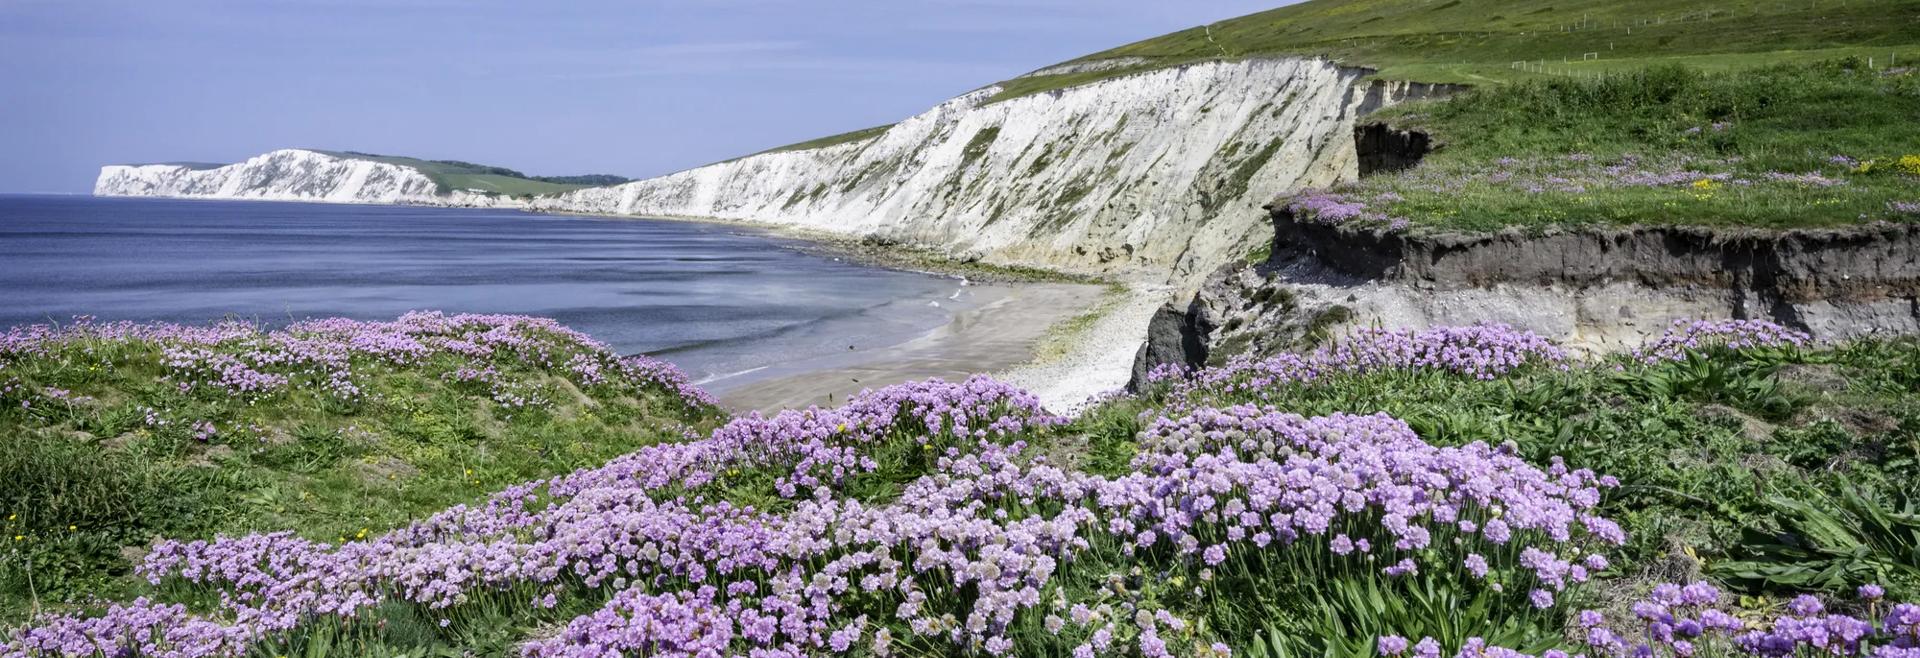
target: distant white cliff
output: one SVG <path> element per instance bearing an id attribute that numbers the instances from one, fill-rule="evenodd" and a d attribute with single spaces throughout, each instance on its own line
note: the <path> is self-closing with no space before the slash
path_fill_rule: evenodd
<path id="1" fill-rule="evenodd" d="M 1089 85 L 990 103 L 1001 87 L 990 87 L 953 99 L 870 138 L 815 149 L 771 152 L 616 186 L 578 190 L 530 202 L 533 209 L 611 214 L 706 217 L 792 226 L 851 235 L 879 235 L 990 262 L 1181 280 L 1203 275 L 1271 235 L 1261 206 L 1288 191 L 1357 177 L 1352 121 L 1359 113 L 1427 92 L 1425 87 L 1362 81 L 1367 72 L 1316 58 L 1203 63 L 1118 77 Z"/>
<path id="2" fill-rule="evenodd" d="M 93 192 L 98 196 L 138 196 L 348 203 L 516 207 L 521 204 L 510 199 L 457 191 L 445 194 L 429 176 L 414 167 L 300 149 L 280 149 L 241 162 L 212 168 L 169 164 L 103 166 Z"/>

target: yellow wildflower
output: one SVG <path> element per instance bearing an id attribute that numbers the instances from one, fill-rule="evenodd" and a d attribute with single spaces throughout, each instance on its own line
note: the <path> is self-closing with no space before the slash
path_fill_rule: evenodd
<path id="1" fill-rule="evenodd" d="M 1692 187 L 1697 190 L 1707 191 L 1716 189 L 1720 187 L 1720 183 L 1712 179 L 1701 179 L 1692 183 Z"/>
<path id="2" fill-rule="evenodd" d="M 1897 164 L 1897 168 L 1904 173 L 1912 175 L 1920 176 L 1920 155 L 1909 154 L 1901 157 Z"/>

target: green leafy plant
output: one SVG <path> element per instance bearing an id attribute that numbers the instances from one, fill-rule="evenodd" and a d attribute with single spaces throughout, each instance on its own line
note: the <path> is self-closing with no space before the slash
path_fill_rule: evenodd
<path id="1" fill-rule="evenodd" d="M 1736 554 L 1742 559 L 1717 564 L 1713 569 L 1720 576 L 1763 590 L 1822 590 L 1841 593 L 1862 584 L 1880 583 L 1897 599 L 1920 593 L 1920 501 L 1909 495 L 1897 495 L 1894 504 L 1878 501 L 1853 488 L 1843 488 L 1838 496 L 1816 495 L 1804 498 L 1770 497 L 1767 504 L 1777 513 L 1781 527 L 1775 531 L 1749 529 Z"/>

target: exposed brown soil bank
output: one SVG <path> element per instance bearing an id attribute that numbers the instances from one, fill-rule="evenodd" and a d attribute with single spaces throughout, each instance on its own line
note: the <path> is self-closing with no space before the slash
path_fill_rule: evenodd
<path id="1" fill-rule="evenodd" d="M 1273 210 L 1275 235 L 1271 259 L 1257 265 L 1231 265 L 1213 273 L 1185 309 L 1169 307 L 1156 316 L 1135 365 L 1137 374 L 1162 363 L 1213 364 L 1238 354 L 1260 355 L 1307 346 L 1350 324 L 1397 328 L 1490 321 L 1513 324 L 1578 347 L 1604 351 L 1628 348 L 1680 318 L 1764 318 L 1829 339 L 1920 331 L 1920 225 L 1887 225 L 1777 231 L 1691 227 L 1589 227 L 1529 233 L 1516 230 L 1489 234 L 1410 234 L 1346 228 L 1297 221 L 1283 208 Z"/>
<path id="2" fill-rule="evenodd" d="M 1366 279 L 1436 288 L 1486 287 L 1499 284 L 1561 285 L 1578 288 L 1625 281 L 1651 287 L 1701 286 L 1747 291 L 1757 298 L 1792 303 L 1913 297 L 1920 292 L 1920 225 L 1891 225 L 1780 231 L 1734 230 L 1694 227 L 1587 228 L 1551 231 L 1537 236 L 1524 233 L 1410 235 L 1348 229 L 1296 221 L 1283 209 L 1275 212 L 1275 260 L 1312 257 L 1329 270 Z"/>

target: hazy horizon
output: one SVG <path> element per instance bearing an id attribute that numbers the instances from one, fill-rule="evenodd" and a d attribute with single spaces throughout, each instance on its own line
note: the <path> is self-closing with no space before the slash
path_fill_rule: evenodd
<path id="1" fill-rule="evenodd" d="M 658 175 L 802 140 L 897 121 L 970 89 L 1105 48 L 1287 3 L 1282 0 L 1205 0 L 1190 3 L 961 0 L 900 3 L 866 0 L 820 4 L 781 0 L 730 0 L 690 3 L 596 1 L 558 6 L 413 0 L 194 1 L 171 3 L 0 0 L 0 87 L 9 90 L 0 117 L 0 192 L 88 192 L 100 165 L 133 162 L 230 162 L 280 147 L 324 148 L 480 162 L 542 175 L 605 173 L 637 177 Z"/>

